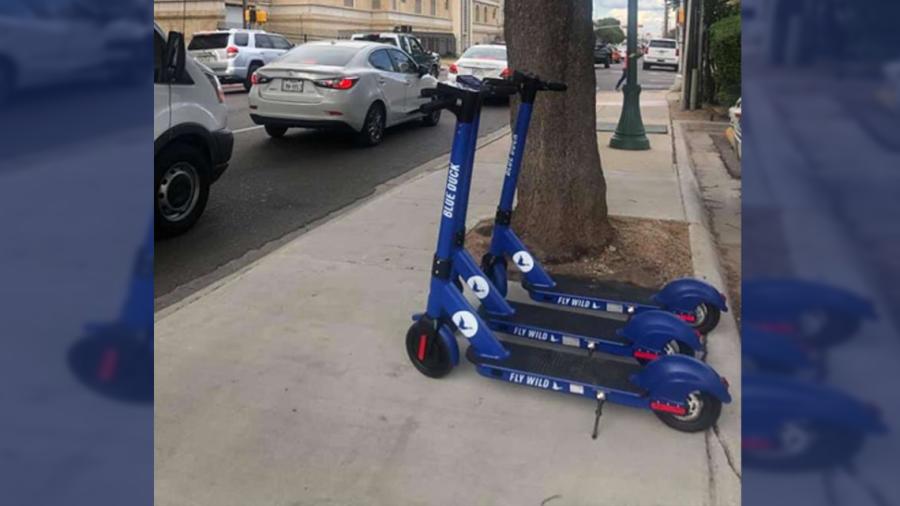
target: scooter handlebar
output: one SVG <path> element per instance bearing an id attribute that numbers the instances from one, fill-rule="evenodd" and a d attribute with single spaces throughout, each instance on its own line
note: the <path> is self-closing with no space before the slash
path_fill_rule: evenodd
<path id="1" fill-rule="evenodd" d="M 543 84 L 547 87 L 545 89 L 549 91 L 553 91 L 562 92 L 567 90 L 567 84 L 560 82 L 547 82 Z"/>
<path id="2" fill-rule="evenodd" d="M 410 114 L 414 114 L 418 113 L 425 114 L 430 114 L 434 111 L 451 107 L 457 103 L 456 98 L 443 98 L 441 99 L 433 100 L 420 106 L 419 108 L 410 112 Z M 425 94 L 426 90 L 422 90 L 422 97 L 433 97 L 437 95 L 434 93 Z"/>
<path id="3" fill-rule="evenodd" d="M 561 92 L 567 90 L 567 86 L 564 82 L 545 81 L 541 79 L 536 75 L 527 72 L 515 71 L 511 77 L 511 81 L 517 84 L 530 84 L 538 90 L 545 91 L 554 91 Z"/>
<path id="4" fill-rule="evenodd" d="M 518 85 L 513 81 L 506 79 L 486 78 L 482 80 L 483 86 L 483 90 L 495 96 L 502 97 L 510 96 L 518 93 L 519 89 Z"/>

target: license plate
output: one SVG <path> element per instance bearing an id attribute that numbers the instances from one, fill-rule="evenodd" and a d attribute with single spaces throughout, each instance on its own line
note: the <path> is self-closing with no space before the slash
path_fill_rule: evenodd
<path id="1" fill-rule="evenodd" d="M 303 80 L 297 80 L 287 79 L 282 81 L 282 91 L 286 92 L 303 93 Z"/>
<path id="2" fill-rule="evenodd" d="M 665 62 L 665 60 L 663 59 L 657 59 L 657 62 Z"/>

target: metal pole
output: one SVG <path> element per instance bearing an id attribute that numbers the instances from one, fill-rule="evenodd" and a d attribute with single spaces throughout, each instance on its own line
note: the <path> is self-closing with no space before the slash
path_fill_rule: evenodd
<path id="1" fill-rule="evenodd" d="M 623 105 L 619 121 L 615 132 L 610 141 L 610 147 L 618 149 L 633 150 L 649 150 L 650 146 L 641 117 L 639 96 L 642 89 L 638 83 L 638 66 L 641 62 L 639 57 L 637 45 L 638 33 L 638 0 L 628 0 L 627 53 L 628 60 L 627 79 L 624 89 Z"/>
<path id="2" fill-rule="evenodd" d="M 703 100 L 702 91 L 703 82 L 704 62 L 704 1 L 699 1 L 699 13 L 696 32 L 696 40 L 697 54 L 695 63 L 697 71 L 697 82 L 692 87 L 697 88 L 691 92 L 696 95 L 696 99 L 692 98 L 691 109 L 697 109 Z"/>
<path id="3" fill-rule="evenodd" d="M 669 15 L 669 11 L 670 7 L 667 0 L 663 0 L 664 8 L 664 15 L 662 31 L 661 37 L 666 38 L 668 34 Z"/>
<path id="4" fill-rule="evenodd" d="M 694 46 L 693 40 L 694 36 L 694 30 L 693 25 L 695 22 L 694 7 L 695 9 L 695 0 L 685 0 L 685 18 L 681 66 L 682 70 L 682 91 L 681 110 L 688 110 L 690 107 L 690 101 L 692 84 L 691 77 L 693 65 L 691 55 L 693 54 Z"/>

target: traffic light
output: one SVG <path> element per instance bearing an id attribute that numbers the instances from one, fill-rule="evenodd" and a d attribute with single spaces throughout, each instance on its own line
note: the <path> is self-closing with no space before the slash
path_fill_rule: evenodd
<path id="1" fill-rule="evenodd" d="M 245 22 L 252 24 L 262 24 L 267 22 L 268 18 L 267 11 L 259 9 L 255 6 L 250 6 L 245 10 L 244 14 L 244 18 Z"/>

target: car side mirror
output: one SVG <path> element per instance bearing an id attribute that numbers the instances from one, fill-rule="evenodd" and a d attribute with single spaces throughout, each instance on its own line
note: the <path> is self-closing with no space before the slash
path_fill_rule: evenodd
<path id="1" fill-rule="evenodd" d="M 186 54 L 184 35 L 179 32 L 172 31 L 168 35 L 165 56 L 164 67 L 166 70 L 166 77 L 169 82 L 181 81 L 185 74 Z"/>
<path id="2" fill-rule="evenodd" d="M 413 73 L 413 70 L 409 62 L 401 62 L 399 66 L 400 72 L 403 73 Z"/>

